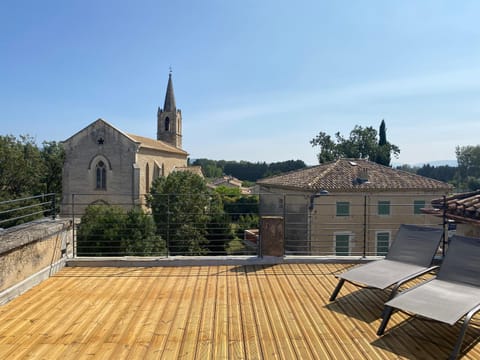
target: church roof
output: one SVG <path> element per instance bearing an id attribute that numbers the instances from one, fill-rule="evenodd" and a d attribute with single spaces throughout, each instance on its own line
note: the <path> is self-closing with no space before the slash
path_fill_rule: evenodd
<path id="1" fill-rule="evenodd" d="M 172 79 L 172 75 L 170 72 L 167 88 L 164 105 L 163 111 L 166 112 L 172 112 L 176 111 L 176 106 L 174 93 Z"/>
<path id="2" fill-rule="evenodd" d="M 173 170 L 173 171 L 180 172 L 190 172 L 198 175 L 204 178 L 203 172 L 202 171 L 201 166 L 176 166 Z"/>
<path id="3" fill-rule="evenodd" d="M 424 191 L 443 191 L 447 192 L 451 189 L 450 185 L 444 182 L 421 176 L 408 172 L 395 169 L 362 159 L 347 159 L 343 158 L 335 161 L 295 171 L 280 175 L 258 180 L 256 184 L 267 186 L 311 192 L 318 192 L 323 190 L 331 192 L 367 192 L 390 191 L 421 190 Z"/>
<path id="4" fill-rule="evenodd" d="M 139 142 L 141 147 L 173 153 L 184 155 L 188 155 L 188 153 L 181 149 L 162 141 L 136 135 L 132 134 L 126 134 L 136 142 Z"/>

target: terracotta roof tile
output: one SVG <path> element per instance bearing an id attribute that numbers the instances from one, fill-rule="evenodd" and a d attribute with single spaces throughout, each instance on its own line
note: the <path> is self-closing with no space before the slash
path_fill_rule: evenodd
<path id="1" fill-rule="evenodd" d="M 452 187 L 447 183 L 421 176 L 408 172 L 395 169 L 362 159 L 340 159 L 333 162 L 323 164 L 259 180 L 257 184 L 307 191 L 317 191 L 326 190 L 330 192 L 381 191 L 424 190 L 440 190 L 449 191 Z"/>
<path id="2" fill-rule="evenodd" d="M 432 208 L 422 209 L 423 212 L 443 217 L 444 209 L 446 217 L 460 222 L 469 223 L 474 223 L 480 226 L 480 190 L 476 191 L 456 194 L 445 198 L 441 198 L 432 200 Z"/>
<path id="3" fill-rule="evenodd" d="M 198 175 L 204 178 L 203 172 L 202 171 L 201 166 L 183 166 L 185 167 L 180 166 L 176 166 L 174 169 L 174 171 L 183 172 L 190 172 Z"/>
<path id="4" fill-rule="evenodd" d="M 127 135 L 135 141 L 141 143 L 141 147 L 144 147 L 167 152 L 175 153 L 183 155 L 187 155 L 189 154 L 185 151 L 162 141 L 136 135 L 132 134 Z"/>

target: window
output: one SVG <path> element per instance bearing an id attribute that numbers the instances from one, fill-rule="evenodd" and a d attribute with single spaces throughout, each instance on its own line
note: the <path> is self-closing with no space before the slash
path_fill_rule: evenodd
<path id="1" fill-rule="evenodd" d="M 106 167 L 104 162 L 103 161 L 99 161 L 96 166 L 96 189 L 106 190 Z"/>
<path id="2" fill-rule="evenodd" d="M 349 234 L 335 234 L 335 255 L 338 256 L 348 256 L 350 252 L 349 250 L 350 236 Z"/>
<path id="3" fill-rule="evenodd" d="M 336 205 L 336 216 L 349 216 L 349 202 L 337 202 Z"/>
<path id="4" fill-rule="evenodd" d="M 388 253 L 390 240 L 390 233 L 388 232 L 377 232 L 376 235 L 376 254 L 379 256 L 384 256 Z"/>
<path id="5" fill-rule="evenodd" d="M 153 179 L 158 179 L 156 178 L 160 177 L 160 168 L 156 162 L 155 162 L 154 166 Z"/>
<path id="6" fill-rule="evenodd" d="M 165 131 L 170 131 L 170 121 L 169 117 L 166 117 L 165 120 Z"/>
<path id="7" fill-rule="evenodd" d="M 390 201 L 378 201 L 378 215 L 381 215 L 386 216 L 390 215 Z"/>
<path id="8" fill-rule="evenodd" d="M 421 209 L 424 208 L 425 208 L 425 201 L 423 200 L 415 200 L 414 203 L 414 214 L 422 214 Z"/>
<path id="9" fill-rule="evenodd" d="M 146 165 L 146 169 L 145 182 L 146 180 L 145 186 L 147 194 L 150 190 L 150 170 L 148 162 Z"/>
<path id="10" fill-rule="evenodd" d="M 278 198 L 278 207 L 279 209 L 283 209 L 284 207 L 284 199 L 282 198 Z"/>

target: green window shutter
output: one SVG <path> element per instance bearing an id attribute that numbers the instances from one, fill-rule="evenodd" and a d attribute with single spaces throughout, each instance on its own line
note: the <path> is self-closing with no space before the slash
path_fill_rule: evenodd
<path id="1" fill-rule="evenodd" d="M 378 201 L 378 215 L 390 215 L 390 201 Z"/>
<path id="2" fill-rule="evenodd" d="M 350 203 L 348 202 L 337 202 L 336 205 L 336 216 L 349 216 L 350 214 L 349 209 L 350 211 Z"/>
<path id="3" fill-rule="evenodd" d="M 389 247 L 390 234 L 387 232 L 380 232 L 376 234 L 376 251 L 378 256 L 384 256 L 388 253 Z"/>
<path id="4" fill-rule="evenodd" d="M 421 209 L 424 208 L 425 208 L 425 200 L 415 200 L 414 203 L 414 214 L 422 214 Z"/>
<path id="5" fill-rule="evenodd" d="M 348 256 L 349 254 L 349 249 L 350 235 L 346 234 L 338 234 L 336 235 L 335 236 L 335 252 L 336 256 Z"/>

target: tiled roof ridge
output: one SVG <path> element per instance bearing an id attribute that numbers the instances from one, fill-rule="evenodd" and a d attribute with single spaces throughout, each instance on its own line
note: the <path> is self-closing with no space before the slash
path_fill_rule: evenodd
<path id="1" fill-rule="evenodd" d="M 373 162 L 367 159 L 340 158 L 333 161 L 310 167 L 259 180 L 258 183 L 268 185 L 301 190 L 312 191 L 326 190 L 331 192 L 342 191 L 349 191 L 353 192 L 364 191 L 370 192 L 416 190 L 420 189 L 427 190 L 442 190 L 449 191 L 452 187 L 444 182 L 405 171 L 400 170 Z"/>
<path id="2" fill-rule="evenodd" d="M 161 140 L 151 138 L 134 134 L 129 133 L 128 136 L 134 140 L 141 143 L 143 146 L 151 148 L 153 146 L 149 146 L 149 143 L 158 144 L 167 149 L 163 149 L 164 151 L 166 150 L 177 153 L 187 153 L 182 149 L 178 148 Z"/>
<path id="3" fill-rule="evenodd" d="M 319 174 L 308 184 L 311 189 L 315 189 L 315 184 L 316 184 L 324 177 L 331 173 L 333 169 L 334 169 L 336 164 L 338 164 L 340 160 L 343 160 L 341 158 L 333 161 L 318 165 L 320 166 L 318 167 L 324 166 L 325 170 Z"/>

